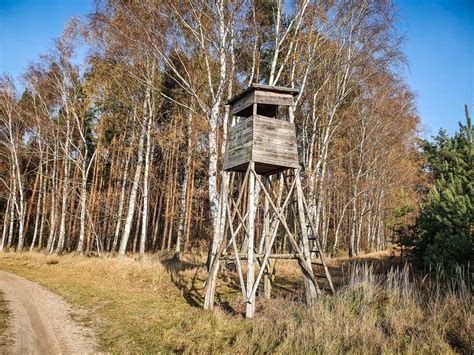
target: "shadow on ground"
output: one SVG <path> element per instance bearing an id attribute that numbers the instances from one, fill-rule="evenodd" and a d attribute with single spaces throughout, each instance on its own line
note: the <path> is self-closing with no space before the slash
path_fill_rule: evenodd
<path id="1" fill-rule="evenodd" d="M 182 292 L 183 296 L 188 304 L 193 307 L 202 307 L 204 302 L 205 283 L 207 275 L 206 271 L 206 267 L 204 263 L 191 260 L 181 259 L 172 257 L 159 260 L 170 275 L 171 280 L 176 287 Z M 236 315 L 240 313 L 229 301 L 229 299 L 235 299 L 241 292 L 237 274 L 225 270 L 219 272 L 218 278 L 221 282 L 218 285 L 215 296 L 216 302 L 216 306 L 223 310 L 224 312 L 232 315 Z"/>
<path id="2" fill-rule="evenodd" d="M 188 304 L 193 307 L 202 307 L 203 301 L 202 292 L 205 279 L 199 276 L 200 270 L 204 268 L 204 265 L 193 261 L 188 261 L 184 259 L 178 259 L 174 257 L 160 260 L 160 261 L 170 275 L 171 280 L 176 287 L 182 292 L 183 296 Z"/>
<path id="3" fill-rule="evenodd" d="M 185 257 L 179 259 L 170 256 L 159 260 L 170 275 L 171 281 L 182 293 L 185 300 L 190 306 L 202 308 L 204 301 L 205 284 L 207 275 L 205 263 Z M 328 261 L 328 268 L 336 290 L 347 283 L 351 269 L 359 265 L 367 264 L 372 265 L 374 272 L 378 274 L 384 274 L 392 268 L 401 266 L 406 262 L 413 262 L 413 257 L 409 255 L 401 259 L 399 253 L 373 253 L 371 254 L 361 255 L 351 259 L 347 258 L 336 258 Z M 216 306 L 225 312 L 233 316 L 242 314 L 244 306 L 241 295 L 240 283 L 237 272 L 222 268 L 218 275 L 219 282 L 216 291 Z M 282 298 L 297 302 L 303 301 L 304 294 L 301 274 L 297 265 L 291 273 L 285 272 L 286 265 L 281 265 L 282 269 L 276 273 L 272 287 L 272 298 Z M 322 267 L 315 267 L 315 271 L 321 290 L 326 293 L 330 292 L 329 284 L 326 278 Z M 260 284 L 257 295 L 262 292 Z"/>

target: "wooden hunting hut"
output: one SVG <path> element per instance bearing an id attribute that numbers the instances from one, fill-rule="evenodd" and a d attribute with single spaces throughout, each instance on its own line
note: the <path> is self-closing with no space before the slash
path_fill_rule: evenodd
<path id="1" fill-rule="evenodd" d="M 262 175 L 271 175 L 291 168 L 295 168 L 299 166 L 295 128 L 294 123 L 288 122 L 288 108 L 293 105 L 294 96 L 298 94 L 299 90 L 290 88 L 257 84 L 252 84 L 249 88 L 232 98 L 227 103 L 231 108 L 231 113 L 235 118 L 236 124 L 229 129 L 223 168 L 226 171 L 236 171 L 245 172 L 249 163 L 253 161 L 255 165 L 255 171 Z"/>

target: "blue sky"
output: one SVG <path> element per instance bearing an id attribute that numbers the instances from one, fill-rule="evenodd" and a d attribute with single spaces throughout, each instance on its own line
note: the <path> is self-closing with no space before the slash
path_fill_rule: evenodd
<path id="1" fill-rule="evenodd" d="M 408 83 L 417 95 L 418 111 L 426 130 L 423 135 L 427 137 L 437 133 L 439 127 L 444 127 L 452 135 L 458 128 L 457 121 L 464 121 L 464 104 L 468 104 L 472 116 L 474 116 L 474 0 L 397 0 L 401 18 L 400 25 L 400 30 L 406 37 L 404 49 L 409 61 L 409 67 L 405 76 Z"/>
<path id="2" fill-rule="evenodd" d="M 30 63 L 38 60 L 39 56 L 44 53 L 54 44 L 54 40 L 63 32 L 65 25 L 71 16 L 85 16 L 94 9 L 94 0 L 0 0 L 0 74 L 8 74 L 18 79 Z"/>
<path id="3" fill-rule="evenodd" d="M 443 126 L 451 134 L 457 130 L 457 121 L 464 119 L 464 104 L 468 104 L 474 117 L 474 0 L 396 0 L 400 13 L 400 30 L 406 37 L 404 48 L 408 58 L 409 66 L 405 74 L 406 81 L 417 95 L 418 112 L 421 118 L 425 130 L 423 134 L 426 138 L 435 133 Z M 27 65 L 52 45 L 54 38 L 60 35 L 68 18 L 74 15 L 84 16 L 93 9 L 93 0 L 0 0 L 0 73 L 7 73 L 17 78 L 25 71 Z"/>

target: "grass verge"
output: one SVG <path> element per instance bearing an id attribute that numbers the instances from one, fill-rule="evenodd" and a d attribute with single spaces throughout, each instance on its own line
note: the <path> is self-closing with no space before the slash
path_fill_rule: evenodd
<path id="1" fill-rule="evenodd" d="M 3 292 L 0 289 L 0 349 L 3 353 L 3 349 L 10 343 L 10 339 L 8 331 L 9 331 L 9 320 L 11 316 L 10 312 L 8 308 L 7 301 L 5 300 Z"/>

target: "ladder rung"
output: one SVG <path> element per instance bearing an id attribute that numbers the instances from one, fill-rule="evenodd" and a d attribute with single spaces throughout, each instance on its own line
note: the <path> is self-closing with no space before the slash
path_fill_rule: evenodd
<path id="1" fill-rule="evenodd" d="M 323 263 L 317 262 L 312 261 L 311 264 L 315 265 L 324 266 Z"/>

